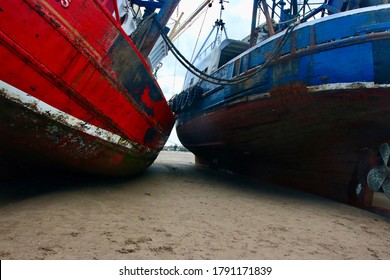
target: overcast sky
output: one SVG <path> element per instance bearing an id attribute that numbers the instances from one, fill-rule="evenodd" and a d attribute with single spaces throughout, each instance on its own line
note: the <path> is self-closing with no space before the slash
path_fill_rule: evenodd
<path id="1" fill-rule="evenodd" d="M 200 16 L 198 20 L 192 24 L 190 28 L 177 39 L 174 42 L 179 51 L 190 61 L 196 44 L 197 38 L 200 32 L 200 36 L 195 54 L 199 49 L 211 31 L 215 21 L 219 19 L 220 9 L 219 0 L 214 0 L 212 7 L 207 9 L 206 19 L 204 13 Z M 249 34 L 251 26 L 251 19 L 253 0 L 230 0 L 224 3 L 224 10 L 222 16 L 229 38 L 236 39 L 242 39 Z M 173 95 L 181 92 L 186 71 L 182 65 L 171 55 L 162 60 L 163 66 L 157 73 L 158 82 L 164 93 L 168 101 Z M 205 1 L 201 0 L 181 0 L 177 10 L 171 18 L 177 19 L 182 12 L 184 13 L 182 22 L 188 17 Z M 168 141 L 167 145 L 176 144 L 181 144 L 177 137 L 175 127 Z M 169 27 L 173 24 L 172 20 Z M 204 18 L 203 29 L 202 24 Z"/>

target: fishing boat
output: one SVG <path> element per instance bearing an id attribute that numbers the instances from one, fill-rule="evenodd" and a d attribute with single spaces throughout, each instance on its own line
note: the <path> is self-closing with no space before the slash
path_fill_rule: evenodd
<path id="1" fill-rule="evenodd" d="M 167 23 L 179 0 L 154 1 L 100 0 L 5 0 L 0 3 L 0 164 L 2 171 L 21 167 L 32 168 L 45 172 L 50 168 L 110 176 L 125 176 L 137 173 L 151 165 L 166 142 L 174 123 L 174 117 L 152 72 L 152 64 L 149 58 L 160 37 L 160 28 Z M 145 11 L 140 17 L 141 9 L 145 7 Z"/>
<path id="2" fill-rule="evenodd" d="M 199 165 L 227 170 L 312 193 L 363 208 L 371 208 L 375 191 L 390 198 L 389 146 L 390 136 L 390 5 L 378 0 L 378 5 L 362 1 L 338 1 L 328 0 L 313 7 L 305 0 L 300 4 L 296 1 L 287 2 L 255 0 L 252 11 L 253 18 L 250 36 L 244 40 L 225 39 L 203 46 L 194 62 L 186 64 L 189 70 L 184 83 L 184 90 L 169 101 L 177 119 L 176 130 L 181 143 L 194 154 Z M 256 22 L 260 8 L 266 20 L 260 26 Z M 219 30 L 223 30 L 224 21 L 218 20 L 214 27 Z"/>

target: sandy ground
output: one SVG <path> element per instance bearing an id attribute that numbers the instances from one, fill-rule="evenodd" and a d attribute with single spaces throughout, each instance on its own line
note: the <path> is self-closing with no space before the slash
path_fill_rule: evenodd
<path id="1" fill-rule="evenodd" d="M 193 155 L 189 153 L 162 152 L 154 165 L 135 178 L 116 180 L 93 180 L 89 178 L 60 178 L 56 176 L 35 177 L 1 180 L 0 197 L 0 259 L 390 259 L 390 219 L 362 210 L 314 196 L 278 187 L 263 184 L 224 173 L 195 168 Z"/>

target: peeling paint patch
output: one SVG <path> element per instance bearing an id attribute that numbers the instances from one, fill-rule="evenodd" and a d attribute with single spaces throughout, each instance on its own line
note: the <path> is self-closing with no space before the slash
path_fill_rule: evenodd
<path id="1" fill-rule="evenodd" d="M 157 134 L 156 128 L 155 130 L 152 126 L 151 128 L 148 129 L 144 137 L 144 143 L 149 143 L 153 142 L 154 139 Z"/>
<path id="2" fill-rule="evenodd" d="M 363 88 L 361 89 L 386 88 L 390 88 L 390 84 L 376 84 L 373 82 L 355 82 L 353 83 L 336 83 L 326 84 L 315 86 L 308 86 L 307 88 L 309 93 L 314 93 L 323 91 L 344 90 L 352 89 L 356 89 Z"/>

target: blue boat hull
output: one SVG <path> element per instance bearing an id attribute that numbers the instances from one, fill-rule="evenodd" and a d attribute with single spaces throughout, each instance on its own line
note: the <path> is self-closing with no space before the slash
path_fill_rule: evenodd
<path id="1" fill-rule="evenodd" d="M 198 163 L 234 171 L 303 190 L 362 207 L 370 207 L 373 195 L 367 186 L 367 172 L 379 163 L 377 153 L 380 145 L 390 140 L 390 4 L 339 14 L 300 25 L 288 35 L 276 59 L 263 68 L 259 67 L 272 53 L 284 35 L 279 34 L 248 50 L 219 69 L 214 75 L 228 79 L 249 73 L 252 77 L 236 85 L 215 85 L 202 80 L 197 85 L 199 95 L 194 98 L 181 96 L 181 104 L 175 108 L 177 117 L 177 133 L 183 145 L 195 154 Z"/>

